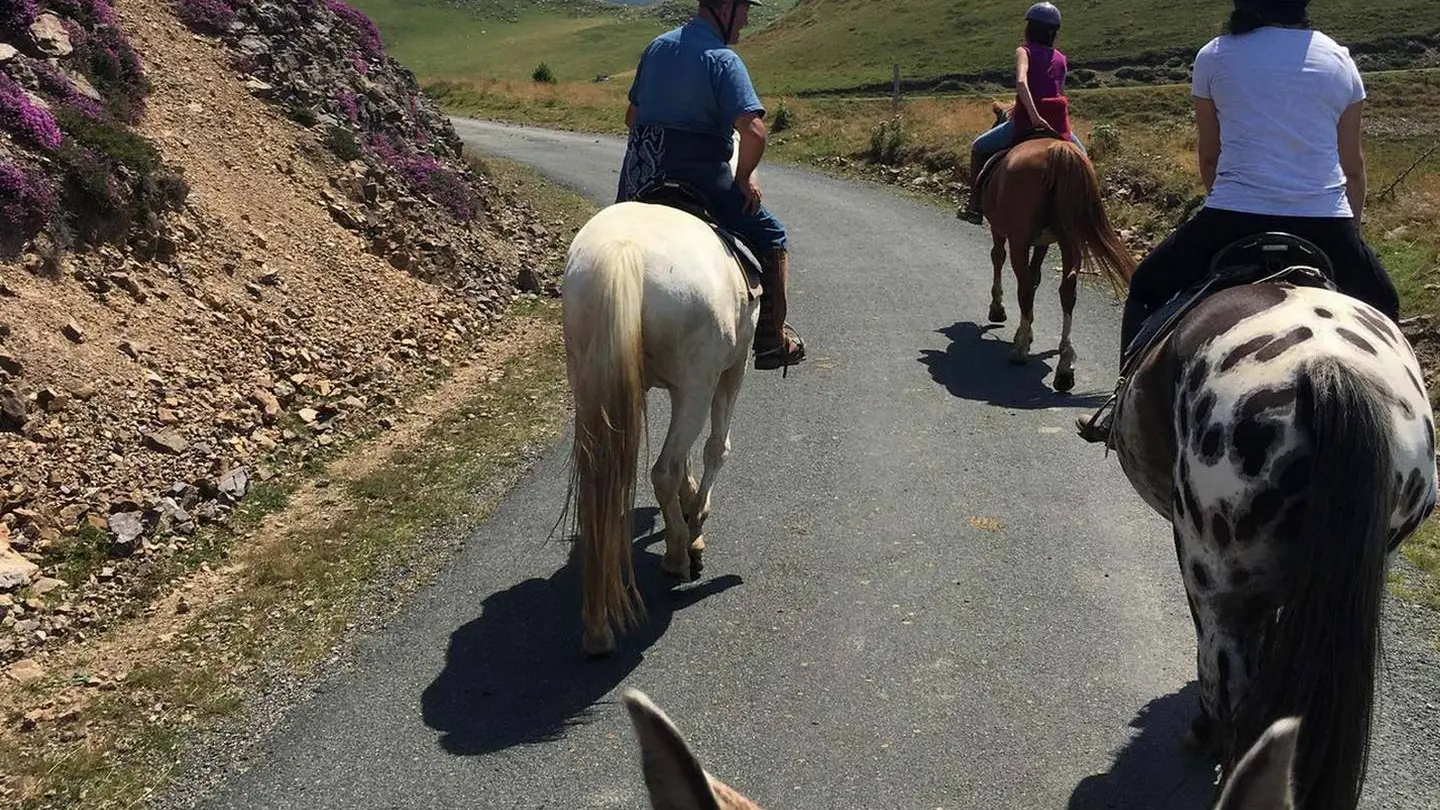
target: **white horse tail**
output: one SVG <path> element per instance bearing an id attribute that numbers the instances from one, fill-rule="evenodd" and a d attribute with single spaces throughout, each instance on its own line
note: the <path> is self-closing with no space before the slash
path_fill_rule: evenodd
<path id="1" fill-rule="evenodd" d="M 587 652 L 608 652 L 612 624 L 621 632 L 633 626 L 644 613 L 635 580 L 630 540 L 638 454 L 644 431 L 645 395 L 641 329 L 645 258 L 641 247 L 630 240 L 611 240 L 586 251 L 584 300 L 575 302 L 576 313 L 565 318 L 575 412 L 575 427 L 571 488 L 578 502 L 578 530 L 582 564 L 582 611 Z"/>
<path id="2" fill-rule="evenodd" d="M 1241 726 L 1242 745 L 1253 741 L 1269 721 L 1282 716 L 1302 716 L 1306 727 L 1300 736 L 1296 778 L 1298 805 L 1309 810 L 1354 810 L 1365 778 L 1370 742 L 1389 523 L 1396 498 L 1393 466 L 1394 428 L 1391 406 L 1374 381 L 1335 357 L 1311 360 L 1301 372 L 1296 413 L 1307 425 L 1313 447 L 1310 498 L 1293 554 L 1295 576 L 1285 589 L 1279 620 L 1270 630 L 1258 671 L 1260 689 Z"/>

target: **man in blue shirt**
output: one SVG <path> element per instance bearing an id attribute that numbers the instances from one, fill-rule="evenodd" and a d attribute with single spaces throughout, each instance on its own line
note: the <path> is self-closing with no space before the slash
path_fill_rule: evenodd
<path id="1" fill-rule="evenodd" d="M 630 133 L 616 201 L 632 200 L 653 184 L 667 179 L 686 182 L 705 196 L 708 210 L 720 225 L 740 236 L 764 264 L 760 312 L 754 344 L 756 369 L 782 368 L 805 359 L 804 345 L 786 322 L 789 267 L 785 227 L 763 205 L 761 191 L 754 174 L 766 146 L 765 109 L 754 89 L 744 63 L 731 47 L 748 21 L 749 6 L 763 4 L 755 0 L 700 0 L 696 15 L 687 24 L 655 38 L 642 54 L 630 91 L 626 120 Z M 731 173 L 732 136 L 737 130 L 741 139 L 736 169 Z"/>

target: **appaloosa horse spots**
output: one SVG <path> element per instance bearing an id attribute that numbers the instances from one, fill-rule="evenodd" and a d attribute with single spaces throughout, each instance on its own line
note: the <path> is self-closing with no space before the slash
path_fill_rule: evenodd
<path id="1" fill-rule="evenodd" d="M 1173 525 L 1176 548 L 1197 634 L 1203 712 L 1192 730 L 1229 766 L 1278 717 L 1303 715 L 1309 733 L 1299 743 L 1296 786 L 1306 808 L 1353 807 L 1360 791 L 1368 752 L 1381 601 L 1387 556 L 1433 511 L 1437 498 L 1433 416 L 1413 351 L 1385 316 L 1357 300 L 1322 289 L 1262 283 L 1218 292 L 1185 317 L 1173 335 L 1144 358 L 1116 411 L 1116 450 L 1136 491 Z"/>

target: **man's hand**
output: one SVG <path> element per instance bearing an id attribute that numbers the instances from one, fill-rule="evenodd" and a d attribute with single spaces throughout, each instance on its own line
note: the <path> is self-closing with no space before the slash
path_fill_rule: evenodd
<path id="1" fill-rule="evenodd" d="M 736 184 L 746 196 L 747 200 L 745 210 L 749 215 L 758 211 L 762 203 L 762 193 L 756 177 L 752 175 L 744 178 L 737 178 Z"/>

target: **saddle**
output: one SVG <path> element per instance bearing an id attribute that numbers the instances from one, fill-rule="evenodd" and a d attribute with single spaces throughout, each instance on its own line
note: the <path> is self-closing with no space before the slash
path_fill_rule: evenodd
<path id="1" fill-rule="evenodd" d="M 1048 139 L 1063 140 L 1064 136 L 1044 128 L 1032 128 L 1017 136 L 1014 142 L 1010 146 L 998 151 L 986 160 L 976 180 L 975 195 L 984 195 L 985 187 L 1008 153 L 1016 146 L 1027 141 L 1039 139 Z M 1047 227 L 1034 237 L 1039 244 L 1053 244 L 1056 240 L 1052 231 Z"/>
<path id="2" fill-rule="evenodd" d="M 977 193 L 982 193 L 985 186 L 1009 151 L 1020 144 L 1031 140 L 1044 139 L 1062 140 L 1064 137 L 1050 130 L 1043 128 L 1032 128 L 1018 135 L 1010 146 L 996 152 L 986 160 L 976 180 Z"/>
<path id="3" fill-rule="evenodd" d="M 749 286 L 753 298 L 764 274 L 763 266 L 755 254 L 739 236 L 719 225 L 709 210 L 705 197 L 694 185 L 680 181 L 667 179 L 650 184 L 638 192 L 634 199 L 638 202 L 668 206 L 688 213 L 709 225 L 729 253 L 737 262 Z"/>
<path id="4" fill-rule="evenodd" d="M 1334 273 L 1331 261 L 1318 246 L 1300 237 L 1280 232 L 1268 232 L 1238 240 L 1221 249 L 1211 261 L 1210 270 L 1202 280 L 1178 293 L 1148 317 L 1135 337 L 1122 351 L 1120 375 L 1113 393 L 1097 410 L 1090 420 L 1092 426 L 1104 411 L 1122 400 L 1135 371 L 1151 350 L 1168 339 L 1180 322 L 1203 301 L 1222 290 L 1249 284 L 1278 283 L 1338 290 L 1332 279 Z M 1111 431 L 1118 420 L 1111 420 Z"/>

